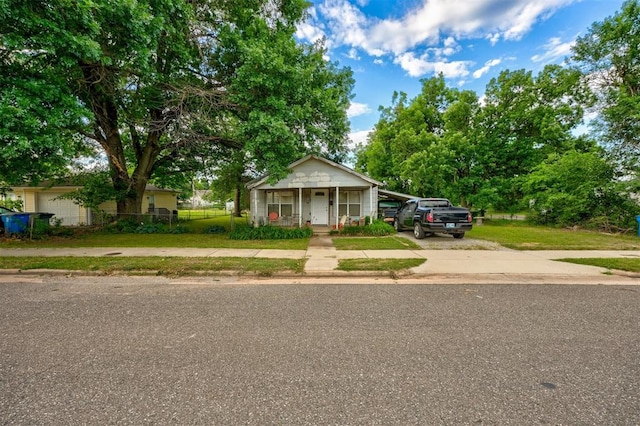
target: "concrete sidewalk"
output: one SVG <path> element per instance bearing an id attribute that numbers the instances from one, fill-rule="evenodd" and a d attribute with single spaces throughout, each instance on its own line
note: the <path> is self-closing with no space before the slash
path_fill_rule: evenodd
<path id="1" fill-rule="evenodd" d="M 330 238 L 313 238 L 307 250 L 280 250 L 201 248 L 131 248 L 112 247 L 70 248 L 0 249 L 0 256 L 35 257 L 68 256 L 91 257 L 160 256 L 173 257 L 242 257 L 307 259 L 304 271 L 306 277 L 377 277 L 385 275 L 381 272 L 345 272 L 336 270 L 340 259 L 393 259 L 419 258 L 428 259 L 425 263 L 402 274 L 397 274 L 403 278 L 415 280 L 433 277 L 458 277 L 467 279 L 481 277 L 488 282 L 498 277 L 502 280 L 506 277 L 520 277 L 518 281 L 529 281 L 537 277 L 544 278 L 544 281 L 555 279 L 569 280 L 576 283 L 587 282 L 609 282 L 613 280 L 610 272 L 603 268 L 554 261 L 563 258 L 640 258 L 640 251 L 565 251 L 461 250 L 335 250 Z M 616 274 L 619 280 L 634 283 L 636 274 Z"/>

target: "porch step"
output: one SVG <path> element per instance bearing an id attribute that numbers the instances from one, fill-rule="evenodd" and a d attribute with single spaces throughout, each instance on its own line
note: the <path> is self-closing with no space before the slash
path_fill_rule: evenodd
<path id="1" fill-rule="evenodd" d="M 329 235 L 330 232 L 330 228 L 326 226 L 313 226 L 313 232 L 314 236 L 319 235 Z"/>

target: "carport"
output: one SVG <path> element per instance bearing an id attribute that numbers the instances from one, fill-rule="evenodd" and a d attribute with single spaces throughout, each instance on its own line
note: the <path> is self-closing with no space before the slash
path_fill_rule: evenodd
<path id="1" fill-rule="evenodd" d="M 420 197 L 408 194 L 401 193 L 388 190 L 378 189 L 378 218 L 382 219 L 387 222 L 393 222 L 393 219 L 399 207 L 408 200 L 418 198 Z"/>

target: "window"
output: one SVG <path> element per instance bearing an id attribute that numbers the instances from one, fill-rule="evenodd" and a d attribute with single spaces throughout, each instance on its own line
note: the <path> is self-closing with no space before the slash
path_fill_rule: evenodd
<path id="1" fill-rule="evenodd" d="M 339 202 L 338 215 L 341 216 L 345 215 L 348 216 L 361 216 L 361 205 L 360 203 L 361 195 L 360 191 L 344 191 L 339 193 Z"/>
<path id="2" fill-rule="evenodd" d="M 277 213 L 279 217 L 286 216 L 293 216 L 293 191 L 267 191 L 267 216 L 273 212 Z"/>

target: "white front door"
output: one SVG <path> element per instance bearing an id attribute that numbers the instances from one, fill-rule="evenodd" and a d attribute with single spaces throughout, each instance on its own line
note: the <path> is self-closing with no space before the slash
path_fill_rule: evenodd
<path id="1" fill-rule="evenodd" d="M 311 205 L 311 209 L 312 225 L 328 225 L 328 209 L 329 189 L 312 189 Z"/>

